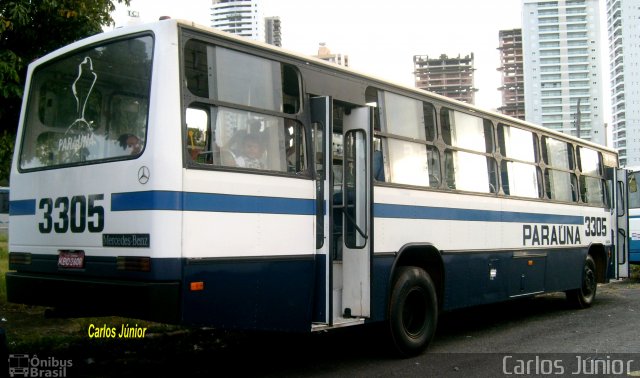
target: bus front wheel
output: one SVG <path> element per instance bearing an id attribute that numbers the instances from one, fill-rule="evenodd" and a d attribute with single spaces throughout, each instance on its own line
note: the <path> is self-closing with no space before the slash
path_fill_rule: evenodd
<path id="1" fill-rule="evenodd" d="M 597 287 L 596 270 L 595 262 L 592 257 L 588 254 L 583 269 L 581 288 L 570 290 L 566 292 L 567 299 L 572 306 L 578 308 L 587 308 L 591 306 L 594 299 L 595 299 Z"/>
<path id="2" fill-rule="evenodd" d="M 436 329 L 438 312 L 437 297 L 435 287 L 430 277 L 423 269 L 416 267 L 399 267 L 397 277 L 394 283 L 390 298 L 389 319 L 390 334 L 397 351 L 404 356 L 415 356 L 425 349 L 433 337 Z"/>

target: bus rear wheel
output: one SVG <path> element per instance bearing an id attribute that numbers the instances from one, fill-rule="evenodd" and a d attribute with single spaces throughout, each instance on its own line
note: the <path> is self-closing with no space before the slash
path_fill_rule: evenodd
<path id="1" fill-rule="evenodd" d="M 389 325 L 391 338 L 396 349 L 402 356 L 413 356 L 422 352 L 433 338 L 436 329 L 438 313 L 438 306 L 435 286 L 430 277 L 423 269 L 416 267 L 400 267 L 391 292 L 389 312 Z"/>
<path id="2" fill-rule="evenodd" d="M 587 308 L 591 306 L 595 298 L 597 288 L 596 269 L 595 262 L 592 257 L 588 254 L 583 269 L 582 280 L 582 284 L 580 288 L 567 291 L 566 293 L 567 299 L 572 306 L 578 308 Z"/>

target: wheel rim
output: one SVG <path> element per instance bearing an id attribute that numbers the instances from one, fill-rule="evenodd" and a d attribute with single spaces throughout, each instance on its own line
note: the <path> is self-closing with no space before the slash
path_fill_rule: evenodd
<path id="1" fill-rule="evenodd" d="M 425 291 L 421 288 L 413 288 L 407 295 L 402 308 L 402 323 L 405 333 L 413 338 L 418 338 L 423 333 L 427 323 L 427 303 L 428 299 Z"/>

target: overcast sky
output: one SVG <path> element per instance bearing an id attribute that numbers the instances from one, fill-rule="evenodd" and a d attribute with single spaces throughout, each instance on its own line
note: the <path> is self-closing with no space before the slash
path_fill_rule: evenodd
<path id="1" fill-rule="evenodd" d="M 452 0 L 442 1 L 416 0 L 386 1 L 352 0 L 262 0 L 264 16 L 279 16 L 282 22 L 283 48 L 309 55 L 316 54 L 320 42 L 325 42 L 332 52 L 349 55 L 351 68 L 413 87 L 413 55 L 438 56 L 443 53 L 452 56 L 474 54 L 476 71 L 475 86 L 480 90 L 476 94 L 476 105 L 489 109 L 500 107 L 500 92 L 496 90 L 500 86 L 498 40 L 498 30 L 521 28 L 521 0 Z M 210 10 L 211 0 L 131 0 L 131 9 L 138 11 L 143 22 L 152 22 L 162 15 L 191 20 L 204 25 L 210 25 Z M 115 16 L 126 14 L 124 7 L 120 6 Z"/>

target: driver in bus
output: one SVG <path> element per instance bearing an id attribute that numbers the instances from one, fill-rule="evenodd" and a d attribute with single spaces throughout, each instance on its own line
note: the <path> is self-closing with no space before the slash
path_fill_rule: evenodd
<path id="1" fill-rule="evenodd" d="M 132 134 L 123 134 L 118 138 L 119 144 L 126 152 L 126 153 L 131 155 L 135 155 L 139 154 L 142 148 L 142 144 L 140 139 L 136 135 Z"/>

